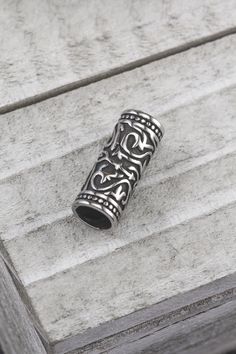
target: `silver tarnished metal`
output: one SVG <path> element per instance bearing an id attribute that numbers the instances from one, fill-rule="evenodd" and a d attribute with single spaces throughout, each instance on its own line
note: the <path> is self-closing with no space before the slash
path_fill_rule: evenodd
<path id="1" fill-rule="evenodd" d="M 120 216 L 137 184 L 164 134 L 164 130 L 161 124 L 155 118 L 148 114 L 137 110 L 131 109 L 123 112 L 115 127 L 112 135 L 99 156 L 79 194 L 73 204 L 72 209 L 75 215 L 89 225 L 98 229 L 108 229 L 119 220 Z"/>

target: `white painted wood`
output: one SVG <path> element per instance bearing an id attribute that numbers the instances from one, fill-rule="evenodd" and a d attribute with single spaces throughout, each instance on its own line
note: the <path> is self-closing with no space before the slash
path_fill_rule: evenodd
<path id="1" fill-rule="evenodd" d="M 236 7 L 235 0 L 228 0 L 224 2 L 217 0 L 185 0 L 181 2 L 177 0 L 159 1 L 152 0 L 147 2 L 142 1 L 122 0 L 115 1 L 105 0 L 99 1 L 93 0 L 88 2 L 83 0 L 66 2 L 54 0 L 49 1 L 45 0 L 38 2 L 24 0 L 16 1 L 8 1 L 0 0 L 0 42 L 1 46 L 0 63 L 0 110 L 9 109 L 18 101 L 39 95 L 47 96 L 46 91 L 54 90 L 54 94 L 63 90 L 62 86 L 67 85 L 75 87 L 74 83 L 134 62 L 153 55 L 160 57 L 189 43 L 190 45 L 217 34 L 226 32 L 230 29 L 235 30 Z"/>
<path id="2" fill-rule="evenodd" d="M 33 326 L 26 310 L 15 287 L 11 277 L 0 255 L 0 347 L 4 352 L 4 354 L 46 354 L 46 351 Z"/>
<path id="3" fill-rule="evenodd" d="M 235 227 L 236 189 L 236 142 L 236 71 L 235 67 L 236 35 L 222 39 L 80 89 L 50 100 L 4 115 L 0 121 L 0 126 L 3 132 L 2 153 L 1 209 L 2 241 L 23 283 L 40 320 L 51 341 L 63 341 L 70 336 L 74 336 L 107 321 L 126 315 L 174 295 L 194 288 L 236 271 Z M 112 231 L 100 232 L 91 229 L 76 221 L 71 214 L 70 205 L 85 178 L 118 117 L 121 109 L 136 107 L 159 116 L 166 129 L 166 134 L 161 151 L 152 161 L 148 170 L 118 227 Z"/>

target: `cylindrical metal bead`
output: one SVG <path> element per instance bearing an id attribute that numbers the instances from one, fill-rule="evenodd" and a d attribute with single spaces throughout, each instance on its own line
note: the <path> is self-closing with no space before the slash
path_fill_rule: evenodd
<path id="1" fill-rule="evenodd" d="M 161 124 L 154 118 L 146 113 L 132 109 L 123 112 L 115 127 L 112 135 L 97 160 L 79 194 L 73 204 L 72 209 L 75 215 L 91 226 L 100 229 L 107 229 L 117 222 L 141 176 L 164 134 L 164 130 Z"/>

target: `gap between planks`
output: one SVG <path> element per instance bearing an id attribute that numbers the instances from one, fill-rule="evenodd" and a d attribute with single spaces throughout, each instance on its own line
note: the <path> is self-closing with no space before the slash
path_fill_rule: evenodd
<path id="1" fill-rule="evenodd" d="M 62 341 L 52 343 L 55 354 L 63 354 L 67 353 L 71 354 L 88 353 L 106 353 L 116 348 L 118 349 L 124 346 L 156 333 L 161 333 L 162 330 L 169 328 L 176 324 L 184 323 L 187 319 L 192 319 L 199 315 L 214 309 L 220 308 L 229 303 L 236 300 L 236 288 L 231 284 L 235 284 L 236 276 L 236 272 L 216 280 L 211 283 L 206 284 L 186 292 L 173 296 L 167 299 L 152 305 L 144 309 L 138 310 L 126 316 L 121 317 L 115 321 L 109 321 L 95 328 L 91 328 L 82 333 L 67 338 Z"/>
<path id="2" fill-rule="evenodd" d="M 98 139 L 94 139 L 81 145 L 81 147 L 76 147 L 72 149 L 71 148 L 64 150 L 62 154 L 56 154 L 46 158 L 41 161 L 37 161 L 28 165 L 23 168 L 13 170 L 4 175 L 0 173 L 0 183 L 1 183 L 15 177 L 20 174 L 24 172 L 32 170 L 47 163 L 49 163 L 56 159 L 60 159 L 61 158 L 66 157 L 71 154 L 76 152 L 81 151 L 91 146 L 97 142 L 101 143 L 106 141 L 110 136 L 109 132 Z M 200 93 L 190 97 L 186 96 L 184 101 L 175 104 L 170 108 L 163 110 L 159 116 L 159 119 L 162 120 L 165 115 L 173 113 L 174 111 L 187 105 L 187 106 L 195 102 L 202 100 L 203 98 L 207 98 L 214 94 L 220 93 L 232 88 L 236 87 L 236 82 L 230 83 L 225 83 L 225 81 L 222 85 L 218 85 L 217 89 L 216 86 L 212 89 L 200 92 Z M 19 107 L 20 109 L 25 107 Z M 10 113 L 9 111 L 5 113 Z M 161 141 L 160 145 L 163 143 Z"/>
<path id="3" fill-rule="evenodd" d="M 77 89 L 81 87 L 87 86 L 93 83 L 127 72 L 151 63 L 155 61 L 161 60 L 166 58 L 205 44 L 218 40 L 230 35 L 236 34 L 236 27 L 230 28 L 202 38 L 194 40 L 170 49 L 161 52 L 156 54 L 151 55 L 141 59 L 136 60 L 125 65 L 108 70 L 81 80 L 80 80 L 64 85 L 58 87 L 37 95 L 29 97 L 11 104 L 6 105 L 0 108 L 0 115 L 5 114 L 24 107 L 32 105 L 68 92 Z"/>

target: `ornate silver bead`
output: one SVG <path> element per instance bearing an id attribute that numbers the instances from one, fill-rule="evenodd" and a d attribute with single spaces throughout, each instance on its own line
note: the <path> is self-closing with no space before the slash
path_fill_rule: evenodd
<path id="1" fill-rule="evenodd" d="M 73 204 L 72 207 L 74 214 L 87 224 L 98 229 L 108 229 L 119 220 L 120 216 L 124 209 L 142 174 L 149 162 L 164 134 L 164 128 L 155 118 L 148 114 L 137 110 L 132 109 L 123 112 L 115 127 L 112 135 L 99 156 L 79 194 Z"/>

